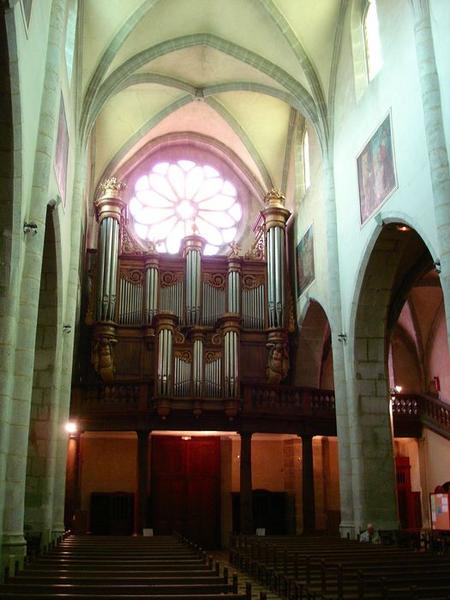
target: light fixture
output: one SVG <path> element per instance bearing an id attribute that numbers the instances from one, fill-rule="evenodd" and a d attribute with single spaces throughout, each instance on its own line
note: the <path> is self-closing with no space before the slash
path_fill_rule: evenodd
<path id="1" fill-rule="evenodd" d="M 191 440 L 192 439 L 191 436 L 182 436 L 182 440 L 187 441 Z"/>
<path id="2" fill-rule="evenodd" d="M 440 274 L 441 272 L 441 263 L 439 259 L 436 259 L 434 262 L 434 266 L 437 273 Z"/>
<path id="3" fill-rule="evenodd" d="M 390 397 L 393 402 L 396 399 L 397 395 L 401 393 L 402 389 L 403 389 L 401 385 L 394 385 L 394 386 L 390 388 Z"/>
<path id="4" fill-rule="evenodd" d="M 343 333 L 339 333 L 337 337 L 340 342 L 345 343 L 347 342 L 347 334 Z"/>
<path id="5" fill-rule="evenodd" d="M 67 324 L 63 325 L 63 333 L 65 334 L 67 334 L 71 333 L 72 327 L 70 324 Z"/>
<path id="6" fill-rule="evenodd" d="M 65 432 L 71 435 L 76 434 L 78 431 L 78 426 L 76 422 L 72 421 L 68 421 L 65 425 Z"/>
<path id="7" fill-rule="evenodd" d="M 408 225 L 401 224 L 397 224 L 396 227 L 396 229 L 400 232 L 407 232 L 411 231 L 410 227 L 406 226 Z"/>
<path id="8" fill-rule="evenodd" d="M 34 222 L 24 222 L 23 229 L 24 234 L 27 234 L 36 235 L 38 231 L 38 227 L 36 223 Z"/>

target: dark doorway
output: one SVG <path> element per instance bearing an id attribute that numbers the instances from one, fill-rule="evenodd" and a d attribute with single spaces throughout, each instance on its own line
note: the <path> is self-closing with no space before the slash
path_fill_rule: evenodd
<path id="1" fill-rule="evenodd" d="M 90 533 L 97 535 L 132 535 L 133 531 L 134 517 L 134 494 L 121 492 L 111 493 L 94 492 L 91 494 L 90 517 Z"/>
<path id="2" fill-rule="evenodd" d="M 156 534 L 168 534 L 177 531 L 205 548 L 216 548 L 220 546 L 220 439 L 216 437 L 194 437 L 185 439 L 173 436 L 152 436 L 152 477 L 151 484 L 152 518 L 153 527 Z"/>
<path id="3" fill-rule="evenodd" d="M 266 535 L 282 535 L 295 532 L 295 515 L 294 498 L 289 496 L 284 492 L 273 492 L 266 490 L 253 490 L 252 496 L 254 528 L 264 528 L 266 531 Z M 235 491 L 232 495 L 232 520 L 233 532 L 240 533 L 240 493 Z"/>

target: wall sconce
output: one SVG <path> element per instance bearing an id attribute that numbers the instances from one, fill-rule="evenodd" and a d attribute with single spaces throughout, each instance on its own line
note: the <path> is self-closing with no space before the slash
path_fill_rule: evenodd
<path id="1" fill-rule="evenodd" d="M 337 335 L 339 341 L 345 344 L 347 341 L 347 334 L 343 333 L 341 333 Z"/>
<path id="2" fill-rule="evenodd" d="M 38 230 L 38 225 L 34 222 L 24 222 L 23 229 L 24 234 L 29 234 L 29 233 L 33 236 L 37 234 Z"/>
<path id="3" fill-rule="evenodd" d="M 73 435 L 75 435 L 78 431 L 78 425 L 76 422 L 72 421 L 68 421 L 65 425 L 64 427 L 66 432 L 67 433 L 72 436 Z"/>
<path id="4" fill-rule="evenodd" d="M 439 259 L 436 259 L 436 261 L 434 261 L 434 266 L 437 273 L 440 274 L 441 272 L 441 263 Z"/>
<path id="5" fill-rule="evenodd" d="M 394 385 L 390 390 L 390 394 L 391 400 L 395 400 L 395 399 L 399 393 L 400 394 L 403 388 L 399 385 Z"/>
<path id="6" fill-rule="evenodd" d="M 72 326 L 70 324 L 67 324 L 63 325 L 63 333 L 66 334 L 70 334 L 72 330 Z"/>

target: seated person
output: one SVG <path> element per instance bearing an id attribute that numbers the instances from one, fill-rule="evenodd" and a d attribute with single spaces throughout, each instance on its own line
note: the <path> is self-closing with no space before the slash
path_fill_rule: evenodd
<path id="1" fill-rule="evenodd" d="M 377 531 L 376 532 L 372 523 L 368 523 L 366 531 L 361 534 L 359 540 L 361 542 L 377 544 L 381 544 L 381 539 Z"/>

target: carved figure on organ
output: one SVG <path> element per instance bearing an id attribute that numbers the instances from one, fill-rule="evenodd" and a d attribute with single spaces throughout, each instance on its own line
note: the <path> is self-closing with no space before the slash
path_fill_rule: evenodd
<path id="1" fill-rule="evenodd" d="M 289 369 L 289 357 L 287 344 L 283 343 L 266 344 L 269 349 L 268 364 L 267 363 L 266 375 L 268 383 L 273 384 L 278 384 L 286 377 Z"/>
<path id="2" fill-rule="evenodd" d="M 115 368 L 113 350 L 113 345 L 117 341 L 110 338 L 102 337 L 93 341 L 91 356 L 91 361 L 96 371 L 104 382 L 109 383 L 113 381 L 114 379 L 116 369 Z"/>

